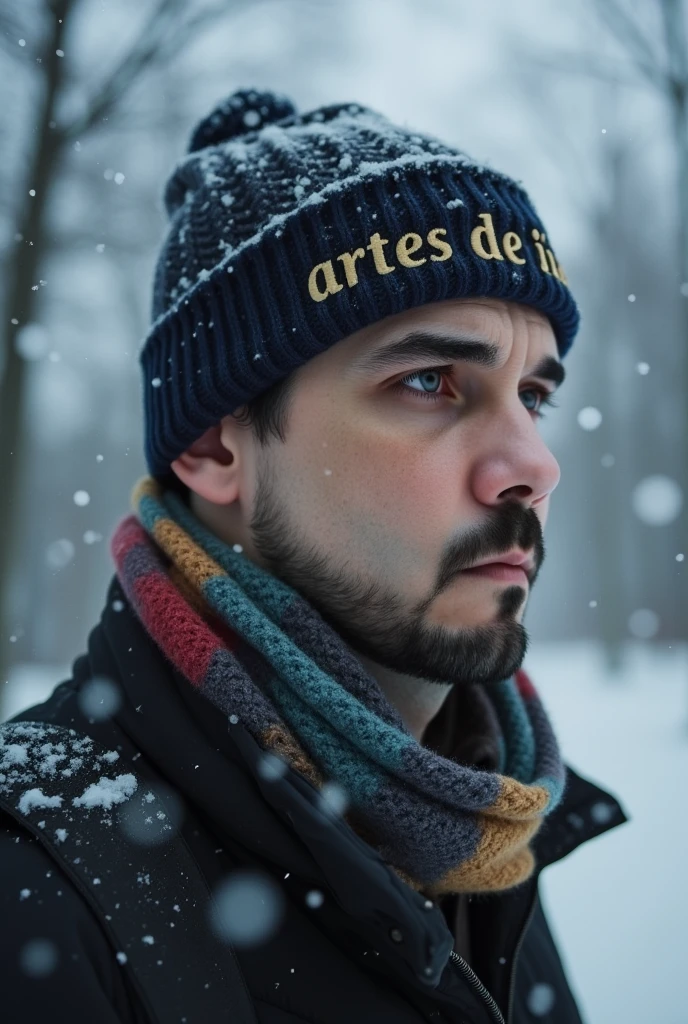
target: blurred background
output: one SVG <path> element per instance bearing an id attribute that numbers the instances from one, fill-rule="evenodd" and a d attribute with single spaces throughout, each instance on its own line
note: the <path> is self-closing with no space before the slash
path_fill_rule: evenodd
<path id="1" fill-rule="evenodd" d="M 688 776 L 688 602 L 686 594 L 686 489 L 688 480 L 688 3 L 683 0 L 519 0 L 222 0 L 5 0 L 0 3 L 0 261 L 0 720 L 41 699 L 64 677 L 99 616 L 112 568 L 107 542 L 117 521 L 128 513 L 131 485 L 144 473 L 138 352 L 148 327 L 154 261 L 166 227 L 161 198 L 165 180 L 185 150 L 191 128 L 218 100 L 240 86 L 285 91 L 302 110 L 332 102 L 360 101 L 407 125 L 433 134 L 522 181 L 539 211 L 582 309 L 582 331 L 567 359 L 567 382 L 542 429 L 563 470 L 546 530 L 547 556 L 525 618 L 533 641 L 525 664 L 549 709 L 569 763 L 619 797 L 632 823 L 592 842 L 542 875 L 544 899 L 587 1024 L 686 1024 L 682 982 L 688 955 L 686 780 Z"/>

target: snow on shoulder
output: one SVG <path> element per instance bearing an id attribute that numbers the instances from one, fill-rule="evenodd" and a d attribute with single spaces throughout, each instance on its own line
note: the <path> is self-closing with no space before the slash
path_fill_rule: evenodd
<path id="1" fill-rule="evenodd" d="M 133 795 L 137 787 L 136 778 L 131 774 L 122 774 L 113 779 L 101 777 L 97 783 L 89 785 L 82 796 L 71 800 L 74 806 L 81 806 L 89 808 L 102 807 L 109 809 L 115 804 L 122 803 Z"/>
<path id="2" fill-rule="evenodd" d="M 32 788 L 23 793 L 18 803 L 19 810 L 25 814 L 34 809 L 43 808 L 53 808 L 61 806 L 63 797 L 59 795 L 47 796 L 38 788 Z"/>
<path id="3" fill-rule="evenodd" d="M 0 795 L 9 796 L 22 815 L 29 817 L 33 812 L 64 808 L 70 821 L 67 807 L 110 810 L 114 805 L 126 802 L 136 791 L 138 784 L 134 774 L 123 773 L 110 777 L 105 773 L 119 758 L 119 751 L 103 749 L 89 737 L 66 728 L 37 722 L 19 722 L 0 725 Z M 66 837 L 66 830 L 60 829 L 61 834 Z"/>

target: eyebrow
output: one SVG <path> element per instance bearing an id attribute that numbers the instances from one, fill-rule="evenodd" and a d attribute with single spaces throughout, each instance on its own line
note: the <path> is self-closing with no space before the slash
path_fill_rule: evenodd
<path id="1" fill-rule="evenodd" d="M 499 345 L 468 335 L 446 335 L 423 332 L 413 332 L 388 345 L 367 353 L 359 360 L 355 361 L 355 366 L 367 372 L 376 372 L 415 360 L 428 359 L 432 360 L 468 362 L 491 368 L 498 364 L 501 350 Z M 562 363 L 549 354 L 540 361 L 530 374 L 555 383 L 555 390 L 563 383 L 566 374 Z"/>

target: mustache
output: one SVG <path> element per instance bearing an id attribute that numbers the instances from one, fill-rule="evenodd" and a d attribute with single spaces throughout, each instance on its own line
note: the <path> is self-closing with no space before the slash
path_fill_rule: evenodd
<path id="1" fill-rule="evenodd" d="M 507 502 L 491 511 L 485 526 L 472 528 L 462 537 L 451 542 L 440 571 L 437 587 L 438 594 L 448 587 L 459 574 L 476 562 L 488 559 L 496 559 L 516 547 L 533 554 L 534 566 L 530 582 L 534 582 L 544 558 L 545 552 L 542 528 L 539 518 L 533 509 L 525 507 L 518 502 Z"/>

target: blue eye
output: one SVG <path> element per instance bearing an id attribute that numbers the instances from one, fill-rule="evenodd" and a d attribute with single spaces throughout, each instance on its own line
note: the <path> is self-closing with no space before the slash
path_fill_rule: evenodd
<path id="1" fill-rule="evenodd" d="M 436 401 L 443 396 L 438 393 L 429 393 L 417 390 L 408 386 L 408 382 L 418 378 L 435 378 L 435 386 L 439 386 L 444 379 L 451 377 L 451 367 L 434 367 L 420 370 L 406 376 L 392 386 L 392 390 L 403 391 L 407 393 L 411 392 L 416 396 L 427 400 Z"/>
<path id="2" fill-rule="evenodd" d="M 437 402 L 441 398 L 445 396 L 439 392 L 442 381 L 451 377 L 453 367 L 442 366 L 426 368 L 413 372 L 392 385 L 392 390 L 409 394 L 427 401 Z M 546 406 L 555 408 L 559 405 L 554 399 L 552 394 L 545 389 L 537 386 L 532 386 L 521 390 L 520 395 L 528 394 L 535 395 L 539 398 L 539 403 L 536 408 L 529 408 L 528 411 L 532 412 L 538 420 L 545 418 L 545 413 L 541 410 Z M 430 387 L 435 386 L 438 390 L 429 392 L 410 387 L 409 382 L 422 378 L 430 378 Z"/>
<path id="3" fill-rule="evenodd" d="M 520 392 L 521 395 L 528 394 L 533 394 L 539 397 L 539 406 L 535 409 L 528 409 L 536 415 L 537 419 L 544 419 L 546 414 L 541 410 L 546 406 L 554 408 L 558 407 L 558 403 L 554 400 L 553 395 L 544 388 L 534 387 L 530 387 Z"/>

